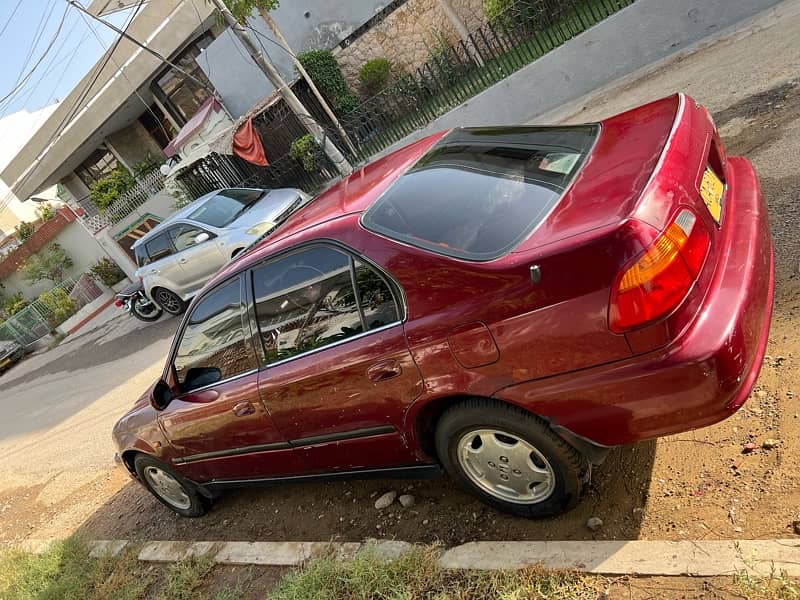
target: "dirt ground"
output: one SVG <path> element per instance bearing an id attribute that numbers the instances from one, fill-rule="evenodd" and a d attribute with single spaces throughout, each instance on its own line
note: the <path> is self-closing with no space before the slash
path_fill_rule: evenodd
<path id="1" fill-rule="evenodd" d="M 786 43 L 780 61 L 771 64 L 771 71 L 746 80 L 720 82 L 731 91 L 723 94 L 705 84 L 715 74 L 708 61 L 727 61 L 732 70 L 744 43 L 755 53 L 772 43 L 781 32 L 775 29 L 725 43 L 687 58 L 639 82 L 596 98 L 591 110 L 582 111 L 574 120 L 587 120 L 616 111 L 618 106 L 645 97 L 656 98 L 676 89 L 686 89 L 711 108 L 730 155 L 744 154 L 754 162 L 768 202 L 776 255 L 776 298 L 767 356 L 752 397 L 738 413 L 714 427 L 613 450 L 604 465 L 595 470 L 583 501 L 569 514 L 539 522 L 514 518 L 484 506 L 445 479 L 425 481 L 362 481 L 294 485 L 229 492 L 206 517 L 189 521 L 176 516 L 118 470 L 100 467 L 84 474 L 86 478 L 53 501 L 59 477 L 78 477 L 58 471 L 49 478 L 23 486 L 0 486 L 0 541 L 65 535 L 76 529 L 92 538 L 207 540 L 362 540 L 366 538 L 394 538 L 414 542 L 441 542 L 447 545 L 475 540 L 781 538 L 795 535 L 794 522 L 800 519 L 800 437 L 795 434 L 800 423 L 800 354 L 796 336 L 800 325 L 800 89 L 800 52 L 795 41 Z M 390 490 L 413 494 L 415 505 L 404 509 L 397 503 L 380 512 L 373 507 L 376 496 Z M 604 525 L 594 533 L 585 527 L 588 517 L 601 517 Z M 751 453 L 742 452 L 748 442 L 756 445 Z M 780 26 L 791 32 L 791 21 Z"/>

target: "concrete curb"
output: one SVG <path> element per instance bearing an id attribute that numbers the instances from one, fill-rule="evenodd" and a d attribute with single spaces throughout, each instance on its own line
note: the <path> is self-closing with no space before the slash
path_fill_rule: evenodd
<path id="1" fill-rule="evenodd" d="M 462 569 L 483 570 L 516 569 L 539 564 L 547 568 L 568 569 L 597 574 L 616 575 L 631 574 L 655 576 L 725 576 L 744 571 L 754 575 L 764 576 L 783 571 L 789 576 L 800 576 L 800 540 L 790 539 L 769 540 L 631 541 L 471 542 L 443 551 L 439 559 L 440 566 L 446 569 Z M 332 555 L 341 560 L 350 559 L 362 550 L 371 549 L 387 560 L 393 560 L 412 547 L 410 543 L 398 541 L 370 541 L 365 543 L 311 542 L 197 542 L 159 541 L 146 543 L 138 554 L 139 560 L 150 562 L 174 562 L 190 556 L 206 556 L 216 563 L 226 565 L 299 566 L 312 559 Z M 117 555 L 131 543 L 124 540 L 100 540 L 92 543 L 92 556 Z"/>

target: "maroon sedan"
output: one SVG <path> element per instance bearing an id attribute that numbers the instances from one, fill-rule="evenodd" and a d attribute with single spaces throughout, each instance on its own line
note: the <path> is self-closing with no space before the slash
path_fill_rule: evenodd
<path id="1" fill-rule="evenodd" d="M 121 461 L 159 500 L 183 516 L 200 516 L 221 489 L 245 485 L 345 477 L 424 477 L 444 470 L 483 501 L 518 515 L 537 517 L 563 512 L 577 501 L 590 464 L 600 464 L 610 447 L 706 426 L 728 417 L 744 403 L 758 375 L 767 340 L 773 296 L 773 256 L 766 209 L 754 170 L 745 158 L 727 158 L 709 112 L 690 98 L 678 94 L 592 125 L 458 129 L 429 136 L 371 164 L 331 187 L 290 217 L 268 239 L 227 266 L 198 294 L 179 327 L 161 378 L 114 427 Z"/>

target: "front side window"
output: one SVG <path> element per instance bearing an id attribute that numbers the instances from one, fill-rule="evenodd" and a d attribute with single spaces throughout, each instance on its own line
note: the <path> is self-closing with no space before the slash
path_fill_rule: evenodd
<path id="1" fill-rule="evenodd" d="M 364 226 L 371 231 L 441 254 L 474 261 L 493 260 L 512 250 L 550 213 L 582 166 L 600 129 L 596 125 L 567 127 L 488 128 L 455 130 L 443 138 L 389 188 L 366 212 L 362 220 Z"/>
<path id="2" fill-rule="evenodd" d="M 179 252 L 196 245 L 196 237 L 203 233 L 207 233 L 202 228 L 187 224 L 183 224 L 170 228 L 169 233 L 176 251 Z"/>
<path id="3" fill-rule="evenodd" d="M 253 282 L 258 324 L 268 363 L 286 359 L 398 321 L 397 305 L 388 285 L 378 273 L 368 265 L 353 260 L 348 254 L 326 246 L 319 246 L 291 254 L 253 270 Z"/>
<path id="4" fill-rule="evenodd" d="M 150 262 L 154 262 L 166 257 L 174 253 L 174 248 L 171 240 L 167 232 L 165 232 L 155 237 L 144 244 Z"/>
<path id="5" fill-rule="evenodd" d="M 240 280 L 236 279 L 211 292 L 198 302 L 192 311 L 177 348 L 173 362 L 179 384 L 187 391 L 250 371 L 255 368 L 254 358 L 248 348 L 248 344 L 243 324 L 243 311 Z"/>

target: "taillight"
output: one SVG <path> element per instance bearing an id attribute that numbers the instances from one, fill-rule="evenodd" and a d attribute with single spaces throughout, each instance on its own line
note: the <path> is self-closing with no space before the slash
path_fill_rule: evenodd
<path id="1" fill-rule="evenodd" d="M 639 257 L 618 276 L 612 291 L 609 314 L 609 324 L 612 331 L 619 333 L 644 325 L 667 315 L 683 301 L 701 270 L 710 247 L 710 236 L 705 226 L 691 210 L 683 209 L 645 253 Z"/>
<path id="2" fill-rule="evenodd" d="M 116 307 L 122 307 L 123 305 L 123 304 L 122 300 L 118 299 L 116 299 L 114 303 Z"/>

